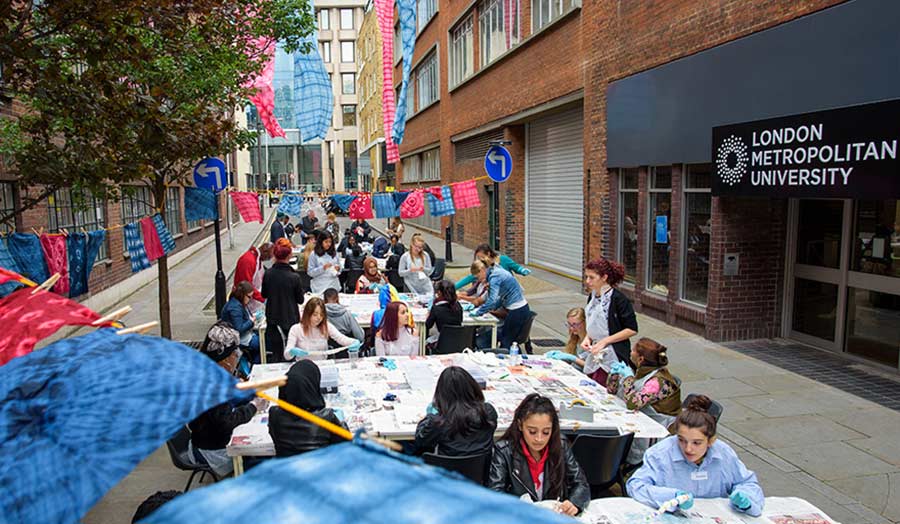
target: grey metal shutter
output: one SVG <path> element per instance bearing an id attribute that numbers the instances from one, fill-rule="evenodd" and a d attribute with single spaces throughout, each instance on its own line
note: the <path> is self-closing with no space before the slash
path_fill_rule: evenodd
<path id="1" fill-rule="evenodd" d="M 583 233 L 583 109 L 579 107 L 530 122 L 528 127 L 527 161 L 526 170 L 527 194 L 526 217 L 527 222 L 526 255 L 527 263 L 542 267 L 580 278 L 582 273 Z"/>

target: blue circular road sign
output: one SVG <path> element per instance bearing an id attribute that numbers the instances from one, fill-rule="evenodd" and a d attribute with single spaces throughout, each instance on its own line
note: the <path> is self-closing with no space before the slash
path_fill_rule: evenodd
<path id="1" fill-rule="evenodd" d="M 197 187 L 214 191 L 221 191 L 227 186 L 228 180 L 227 170 L 224 162 L 218 158 L 210 157 L 202 160 L 195 165 L 193 173 L 194 182 Z"/>
<path id="2" fill-rule="evenodd" d="M 510 177 L 513 166 L 511 155 L 507 149 L 501 146 L 492 146 L 488 151 L 484 160 L 484 169 L 487 175 L 495 182 L 504 182 Z"/>

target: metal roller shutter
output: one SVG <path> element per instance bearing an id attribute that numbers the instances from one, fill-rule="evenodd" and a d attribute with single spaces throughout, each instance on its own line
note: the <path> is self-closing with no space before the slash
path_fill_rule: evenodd
<path id="1" fill-rule="evenodd" d="M 527 223 L 526 254 L 527 263 L 540 266 L 579 278 L 582 272 L 583 232 L 583 109 L 579 107 L 531 122 L 528 126 L 527 160 L 526 171 L 527 192 L 526 219 Z"/>

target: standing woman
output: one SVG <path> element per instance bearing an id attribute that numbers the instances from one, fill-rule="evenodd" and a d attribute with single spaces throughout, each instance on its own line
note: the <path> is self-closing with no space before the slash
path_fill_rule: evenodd
<path id="1" fill-rule="evenodd" d="M 323 226 L 323 230 L 327 232 L 331 233 L 334 242 L 337 243 L 340 237 L 340 226 L 336 221 L 336 217 L 335 213 L 327 213 L 327 220 Z"/>
<path id="2" fill-rule="evenodd" d="M 317 236 L 315 249 L 309 259 L 307 272 L 311 278 L 310 286 L 313 293 L 321 293 L 330 288 L 340 290 L 341 286 L 339 279 L 341 268 L 340 260 L 336 252 L 332 235 L 324 231 Z"/>
<path id="3" fill-rule="evenodd" d="M 382 321 L 382 327 L 377 333 L 375 339 L 376 356 L 385 356 L 400 355 L 413 356 L 419 354 L 419 334 L 412 321 L 411 315 L 406 304 L 399 302 L 391 302 L 386 306 Z"/>
<path id="4" fill-rule="evenodd" d="M 432 262 L 428 254 L 424 251 L 425 243 L 423 238 L 417 233 L 412 236 L 410 247 L 409 251 L 403 254 L 400 258 L 398 270 L 398 274 L 404 281 L 407 291 L 422 295 L 432 294 L 433 290 L 430 275 L 432 271 Z"/>
<path id="5" fill-rule="evenodd" d="M 581 344 L 581 349 L 590 353 L 586 355 L 584 372 L 594 378 L 599 384 L 606 384 L 611 365 L 617 360 L 634 367 L 630 359 L 631 350 L 629 338 L 637 334 L 638 326 L 634 310 L 630 300 L 615 287 L 623 281 L 625 273 L 622 265 L 601 257 L 588 263 L 585 268 L 585 282 L 591 292 L 585 311 L 587 335 Z M 615 352 L 603 351 L 610 348 Z"/>
<path id="6" fill-rule="evenodd" d="M 498 254 L 486 243 L 482 243 L 476 247 L 474 254 L 474 259 L 483 261 L 488 265 L 498 265 L 511 273 L 527 276 L 531 274 L 531 270 L 520 265 L 507 255 Z M 474 279 L 470 274 L 459 281 L 455 285 L 456 289 L 460 289 L 473 282 Z"/>
<path id="7" fill-rule="evenodd" d="M 488 293 L 484 303 L 472 313 L 476 317 L 503 307 L 507 311 L 500 334 L 500 347 L 509 349 L 513 342 L 517 341 L 526 324 L 530 319 L 532 314 L 522 288 L 518 281 L 508 271 L 497 265 L 489 265 L 483 274 L 475 275 L 478 280 L 486 279 L 488 283 Z M 486 265 L 489 262 L 482 260 Z"/>
<path id="8" fill-rule="evenodd" d="M 284 340 L 292 326 L 296 324 L 300 318 L 298 305 L 304 302 L 304 292 L 301 276 L 291 268 L 288 262 L 292 254 L 292 245 L 285 239 L 278 239 L 272 252 L 276 263 L 264 273 L 261 289 L 262 296 L 266 299 L 265 312 L 267 323 L 267 329 L 265 335 L 266 350 L 272 354 L 272 363 L 281 361 L 284 348 Z"/>

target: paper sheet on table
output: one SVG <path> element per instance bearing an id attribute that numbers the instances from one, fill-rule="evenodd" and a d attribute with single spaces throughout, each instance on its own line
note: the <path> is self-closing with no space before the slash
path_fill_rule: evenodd
<path id="1" fill-rule="evenodd" d="M 805 500 L 791 497 L 767 497 L 762 517 L 753 517 L 733 510 L 728 499 L 696 499 L 693 507 L 685 513 L 687 518 L 670 514 L 665 514 L 648 521 L 646 517 L 652 513 L 654 509 L 628 498 L 608 498 L 592 500 L 586 511 L 578 518 L 581 522 L 593 524 L 626 524 L 647 522 L 651 524 L 840 524 L 831 519 L 823 512 Z M 791 516 L 799 517 L 809 516 L 814 520 L 791 520 Z M 816 520 L 815 514 L 825 520 Z"/>

